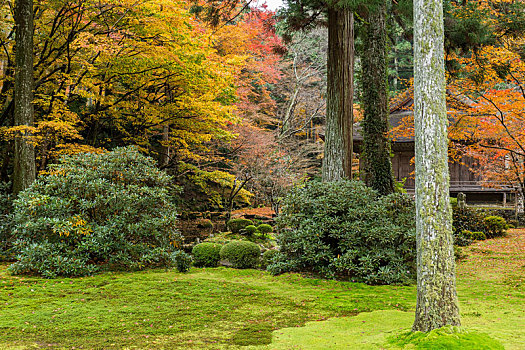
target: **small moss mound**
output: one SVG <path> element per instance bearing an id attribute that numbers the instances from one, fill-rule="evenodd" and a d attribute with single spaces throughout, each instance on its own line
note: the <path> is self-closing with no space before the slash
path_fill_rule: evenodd
<path id="1" fill-rule="evenodd" d="M 406 332 L 399 335 L 388 338 L 388 343 L 397 347 L 404 348 L 426 349 L 437 350 L 441 349 L 446 350 L 458 349 L 465 350 L 503 350 L 504 348 L 502 344 L 488 335 L 487 334 L 468 331 L 463 330 L 457 327 L 446 326 L 427 333 L 419 332 Z"/>

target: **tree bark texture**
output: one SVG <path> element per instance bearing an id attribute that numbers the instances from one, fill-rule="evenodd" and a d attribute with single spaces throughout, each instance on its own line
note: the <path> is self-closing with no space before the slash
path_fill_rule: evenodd
<path id="1" fill-rule="evenodd" d="M 362 68 L 362 86 L 364 117 L 362 124 L 364 141 L 361 159 L 364 163 L 363 169 L 364 173 L 362 177 L 367 185 L 373 188 L 383 195 L 391 194 L 394 190 L 394 184 L 392 168 L 390 142 L 387 135 L 389 122 L 388 97 L 387 46 L 386 17 L 386 2 L 382 1 L 380 5 L 369 12 L 363 28 L 363 50 L 361 58 Z"/>
<path id="2" fill-rule="evenodd" d="M 33 0 L 17 0 L 15 4 L 15 59 L 14 112 L 14 126 L 22 125 L 33 126 L 34 122 L 33 91 L 34 84 L 33 77 Z M 34 147 L 30 140 L 23 136 L 20 136 L 15 139 L 14 162 L 13 187 L 14 194 L 26 188 L 34 181 L 36 174 L 35 156 Z"/>
<path id="3" fill-rule="evenodd" d="M 328 10 L 328 47 L 327 70 L 327 105 L 324 156 L 322 173 L 323 181 L 334 181 L 351 177 L 353 146 L 353 86 L 354 48 L 353 11 L 342 8 L 335 9 Z"/>
<path id="4" fill-rule="evenodd" d="M 415 320 L 412 330 L 425 332 L 447 325 L 460 326 L 460 321 L 455 281 L 455 264 L 453 246 L 451 209 L 449 202 L 449 191 L 447 121 L 445 93 L 445 82 L 443 38 L 443 17 L 442 0 L 414 0 L 414 31 L 415 35 L 414 60 L 415 131 L 416 185 L 417 301 Z"/>

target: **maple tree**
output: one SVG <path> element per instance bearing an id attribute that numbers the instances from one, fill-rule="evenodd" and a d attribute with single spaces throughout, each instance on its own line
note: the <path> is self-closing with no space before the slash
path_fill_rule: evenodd
<path id="1" fill-rule="evenodd" d="M 8 181 L 13 151 L 12 142 L 22 134 L 36 148 L 37 170 L 42 171 L 61 154 L 90 151 L 94 152 L 130 144 L 139 145 L 141 150 L 157 157 L 162 166 L 176 170 L 182 161 L 213 172 L 218 169 L 201 167 L 207 160 L 216 161 L 220 158 L 213 148 L 219 143 L 228 143 L 236 136 L 231 127 L 245 117 L 262 122 L 273 116 L 275 104 L 267 88 L 281 77 L 277 63 L 283 49 L 275 30 L 274 13 L 263 8 L 246 9 L 235 21 L 223 19 L 219 27 L 211 26 L 190 13 L 191 3 L 182 1 L 174 2 L 165 0 L 104 2 L 90 1 L 53 0 L 37 3 L 35 9 L 34 56 L 35 87 L 34 91 L 35 125 L 15 126 L 13 122 L 13 30 L 12 7 L 9 1 L 1 1 L 0 8 L 3 18 L 0 40 L 4 50 L 0 54 L 3 68 L 1 81 L 0 142 L 5 146 L 1 161 L 2 181 Z M 238 9 L 245 5 L 241 2 L 236 2 Z"/>

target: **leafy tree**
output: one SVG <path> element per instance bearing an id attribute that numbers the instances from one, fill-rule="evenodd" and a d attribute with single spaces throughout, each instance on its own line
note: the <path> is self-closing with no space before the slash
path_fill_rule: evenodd
<path id="1" fill-rule="evenodd" d="M 455 265 L 453 245 L 451 209 L 449 202 L 447 115 L 445 94 L 444 45 L 443 13 L 441 0 L 414 0 L 414 36 L 415 40 L 414 51 L 415 74 L 414 91 L 415 113 L 416 190 L 417 299 L 416 314 L 413 330 L 426 332 L 447 325 L 460 325 L 460 321 L 455 282 Z"/>

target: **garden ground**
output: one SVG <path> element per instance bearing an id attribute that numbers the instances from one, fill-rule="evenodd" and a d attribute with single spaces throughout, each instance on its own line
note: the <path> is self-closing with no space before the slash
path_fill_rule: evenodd
<path id="1" fill-rule="evenodd" d="M 220 268 L 194 269 L 185 274 L 162 270 L 128 273 L 108 273 L 85 278 L 44 280 L 40 278 L 11 276 L 6 272 L 7 264 L 0 265 L 0 349 L 250 349 L 378 349 L 403 347 L 391 337 L 409 329 L 412 324 L 416 290 L 414 286 L 368 286 L 363 284 L 310 279 L 293 273 L 275 277 L 261 271 Z M 525 349 L 525 229 L 510 230 L 508 237 L 479 242 L 465 249 L 468 256 L 458 264 L 458 288 L 463 324 L 466 329 L 486 334 L 509 349 Z M 470 342 L 473 349 L 481 349 L 491 341 L 487 338 L 482 343 Z M 428 348 L 424 343 L 418 348 Z"/>

